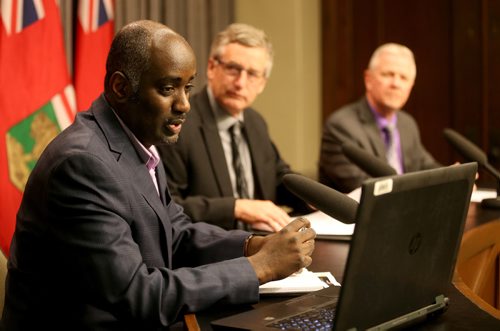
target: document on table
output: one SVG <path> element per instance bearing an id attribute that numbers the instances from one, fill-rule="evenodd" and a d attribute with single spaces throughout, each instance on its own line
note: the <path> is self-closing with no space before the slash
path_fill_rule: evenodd
<path id="1" fill-rule="evenodd" d="M 355 224 L 346 224 L 318 210 L 312 213 L 301 216 L 308 219 L 311 223 L 312 228 L 316 231 L 317 238 L 322 239 L 350 240 L 352 235 L 354 231 Z M 361 188 L 357 189 L 346 195 L 359 203 L 361 192 Z"/>
<path id="2" fill-rule="evenodd" d="M 479 203 L 484 199 L 491 198 L 495 198 L 497 197 L 497 193 L 496 190 L 490 189 L 477 189 L 472 192 L 471 201 L 471 202 L 475 202 Z"/>
<path id="3" fill-rule="evenodd" d="M 497 193 L 495 189 L 482 188 L 478 188 L 472 192 L 471 198 L 471 202 L 475 202 L 479 203 L 484 199 L 496 198 L 497 197 Z M 358 188 L 348 194 L 348 196 L 359 202 L 361 193 L 361 189 L 359 188 Z"/>
<path id="4" fill-rule="evenodd" d="M 308 219 L 311 223 L 313 228 L 316 232 L 318 238 L 323 239 L 350 240 L 353 233 L 355 225 L 353 224 L 346 224 L 337 220 L 334 218 L 320 211 L 319 211 L 301 216 Z M 489 198 L 496 198 L 497 194 L 496 190 L 490 189 L 478 189 L 472 192 L 471 201 L 479 203 L 484 199 Z M 361 193 L 361 189 L 359 187 L 347 195 L 359 203 Z"/>
<path id="5" fill-rule="evenodd" d="M 312 213 L 301 216 L 308 219 L 311 223 L 311 227 L 316 231 L 317 238 L 324 239 L 328 239 L 349 240 L 353 234 L 355 225 L 353 224 L 346 224 L 335 219 L 324 213 L 320 211 L 317 211 Z"/>
<path id="6" fill-rule="evenodd" d="M 301 294 L 319 290 L 331 286 L 340 286 L 340 284 L 330 272 L 312 272 L 304 268 L 299 272 L 295 273 L 284 279 L 276 281 L 272 281 L 262 285 L 259 288 L 259 294 L 266 295 L 284 295 Z"/>

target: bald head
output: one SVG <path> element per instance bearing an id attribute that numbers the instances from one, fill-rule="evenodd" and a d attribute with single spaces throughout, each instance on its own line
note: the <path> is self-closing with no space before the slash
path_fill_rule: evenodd
<path id="1" fill-rule="evenodd" d="M 125 26 L 118 32 L 114 38 L 109 51 L 106 64 L 105 91 L 109 91 L 109 81 L 112 74 L 118 71 L 124 74 L 128 79 L 134 92 L 137 92 L 142 74 L 149 68 L 151 59 L 151 50 L 155 40 L 162 37 L 164 41 L 173 40 L 181 40 L 188 44 L 183 38 L 170 28 L 160 23 L 148 20 L 141 20 L 129 24 Z"/>
<path id="2" fill-rule="evenodd" d="M 150 21 L 138 21 L 128 25 L 121 29 L 113 40 L 106 64 L 105 97 L 117 115 L 138 140 L 147 148 L 153 144 L 174 143 L 177 139 L 186 114 L 190 110 L 189 95 L 193 85 L 192 81 L 196 75 L 196 60 L 193 50 L 184 38 L 169 28 L 162 24 Z"/>

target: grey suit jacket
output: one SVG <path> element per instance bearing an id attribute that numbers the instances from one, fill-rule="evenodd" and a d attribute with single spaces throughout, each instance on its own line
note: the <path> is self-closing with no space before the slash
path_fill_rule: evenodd
<path id="1" fill-rule="evenodd" d="M 354 103 L 347 105 L 332 113 L 325 123 L 322 137 L 319 167 L 319 177 L 321 182 L 343 192 L 349 192 L 362 185 L 361 184 L 369 176 L 348 159 L 342 152 L 341 145 L 345 143 L 351 143 L 363 149 L 367 152 L 385 161 L 385 145 L 379 130 L 374 116 L 370 109 L 365 96 Z M 404 172 L 410 172 L 434 168 L 441 166 L 422 145 L 418 127 L 412 116 L 401 110 L 397 112 L 397 125 L 400 135 L 403 160 Z"/>
<path id="2" fill-rule="evenodd" d="M 165 172 L 160 163 L 158 177 L 162 200 L 158 195 L 149 173 L 105 100 L 101 97 L 95 101 L 88 112 L 78 114 L 74 123 L 57 137 L 46 149 L 30 176 L 17 217 L 16 230 L 11 244 L 5 306 L 2 321 L 6 330 L 159 330 L 175 321 L 182 311 L 199 311 L 221 300 L 231 303 L 254 302 L 258 300 L 258 280 L 247 259 L 242 257 L 244 241 L 249 234 L 238 230 L 229 232 L 205 223 L 193 224 L 168 194 Z"/>
<path id="3" fill-rule="evenodd" d="M 166 168 L 170 189 L 175 200 L 185 208 L 185 212 L 195 221 L 202 221 L 218 225 L 227 229 L 235 228 L 234 211 L 235 200 L 222 145 L 218 131 L 216 120 L 210 105 L 206 88 L 191 98 L 191 110 L 183 127 L 178 141 L 175 145 L 161 146 L 159 150 Z M 288 205 L 299 213 L 307 211 L 305 203 L 288 192 L 282 183 L 283 175 L 292 172 L 288 164 L 281 158 L 277 149 L 271 140 L 265 121 L 260 114 L 251 108 L 246 108 L 244 112 L 244 130 L 251 154 L 254 180 L 255 184 L 255 199 L 261 199 L 270 200 L 280 205 Z"/>

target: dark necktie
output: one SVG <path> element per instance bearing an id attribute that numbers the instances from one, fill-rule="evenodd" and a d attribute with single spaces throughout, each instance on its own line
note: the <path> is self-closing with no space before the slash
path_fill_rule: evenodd
<path id="1" fill-rule="evenodd" d="M 383 131 L 385 135 L 386 151 L 386 157 L 388 162 L 391 167 L 395 169 L 398 174 L 402 174 L 402 171 L 400 162 L 397 151 L 397 147 L 395 141 L 395 132 L 396 128 L 392 123 L 383 128 Z"/>
<path id="2" fill-rule="evenodd" d="M 239 150 L 239 146 L 241 139 L 241 129 L 239 121 L 229 128 L 229 132 L 231 137 L 232 161 L 234 172 L 235 172 L 237 193 L 239 197 L 244 199 L 249 198 L 248 188 L 247 184 L 244 170 L 243 165 L 241 161 Z"/>

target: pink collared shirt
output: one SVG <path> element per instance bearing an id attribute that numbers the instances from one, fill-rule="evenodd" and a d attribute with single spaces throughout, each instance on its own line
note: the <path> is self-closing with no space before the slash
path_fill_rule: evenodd
<path id="1" fill-rule="evenodd" d="M 145 164 L 147 168 L 155 187 L 159 197 L 160 196 L 158 183 L 156 175 L 156 168 L 160 162 L 160 157 L 158 152 L 155 146 L 153 145 L 148 149 L 141 143 L 133 133 L 125 124 L 113 109 L 110 107 L 113 111 L 121 126 L 129 138 L 136 151 Z"/>

